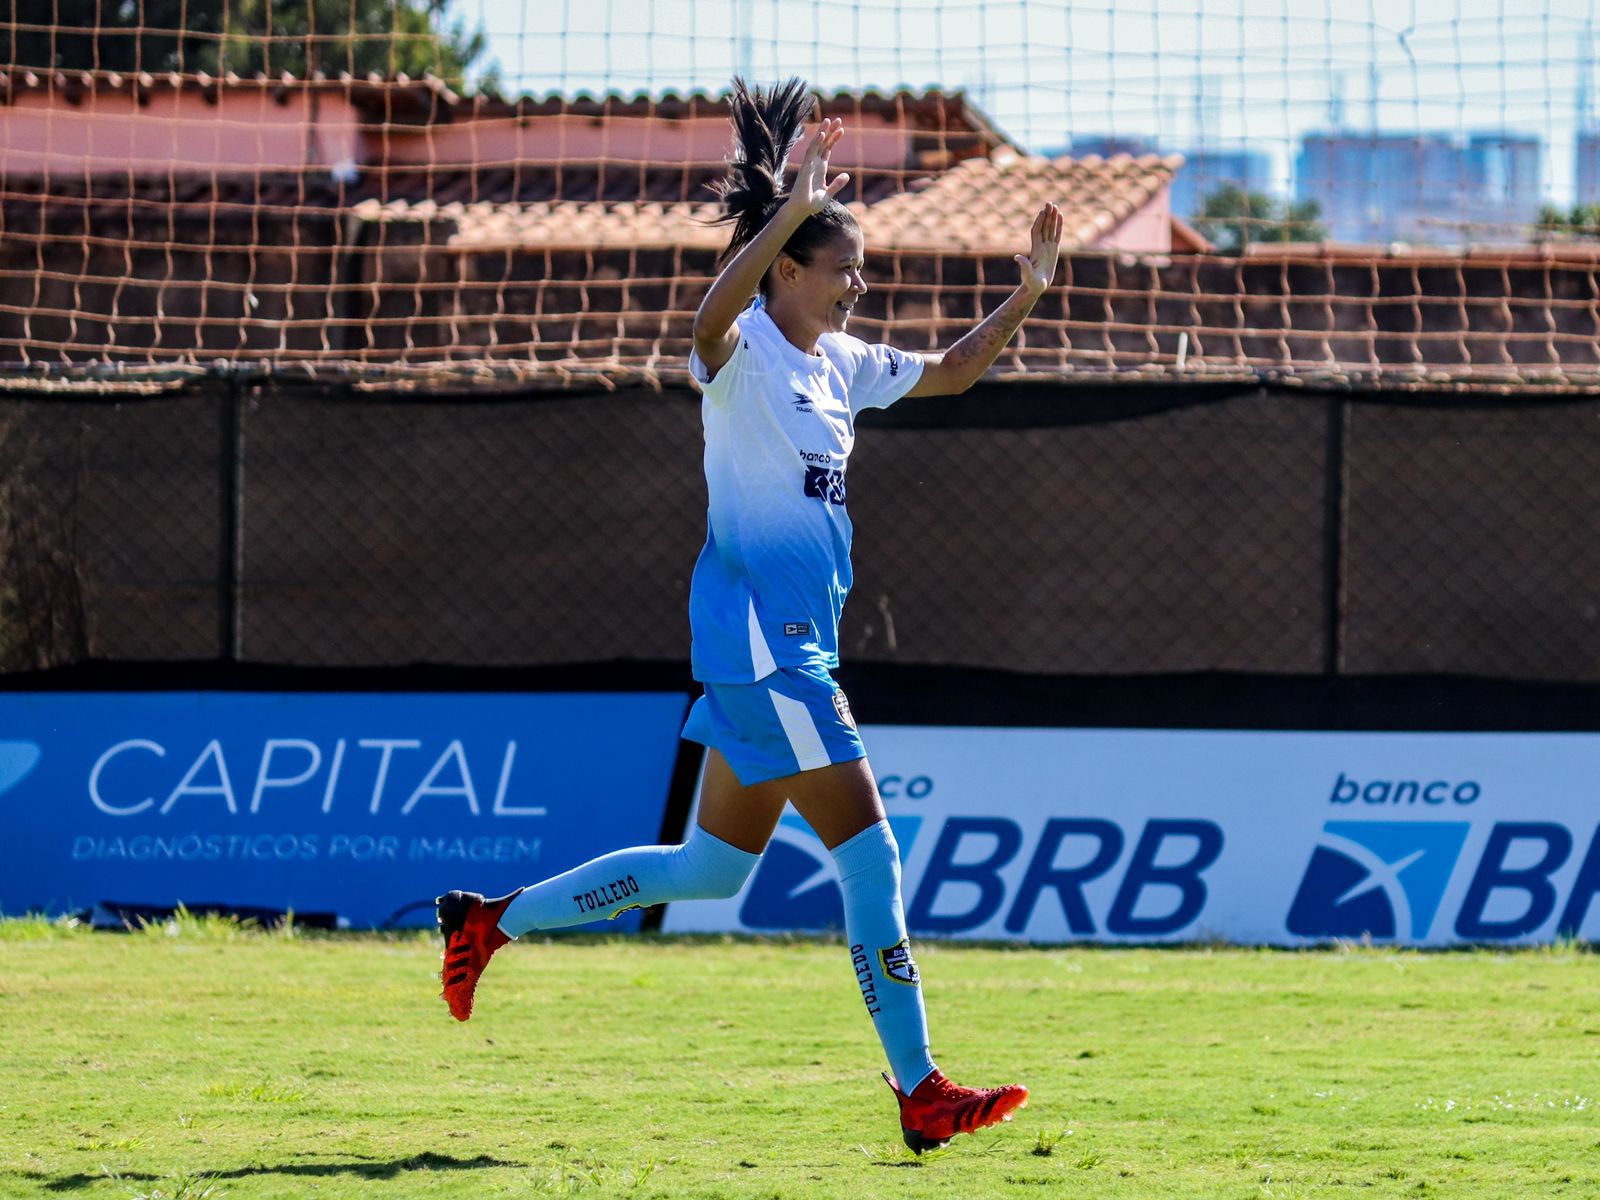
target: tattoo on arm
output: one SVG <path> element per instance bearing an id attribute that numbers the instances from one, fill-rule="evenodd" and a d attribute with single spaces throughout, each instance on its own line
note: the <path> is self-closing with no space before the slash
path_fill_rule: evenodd
<path id="1" fill-rule="evenodd" d="M 975 328 L 961 338 L 943 356 L 944 365 L 971 377 L 969 383 L 981 377 L 1016 332 L 1035 304 L 1037 298 L 1019 290 L 999 306 Z"/>

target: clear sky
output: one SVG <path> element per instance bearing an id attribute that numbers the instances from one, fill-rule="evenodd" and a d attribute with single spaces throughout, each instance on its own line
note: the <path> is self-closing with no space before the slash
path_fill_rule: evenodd
<path id="1" fill-rule="evenodd" d="M 798 73 L 820 89 L 935 85 L 966 90 L 1001 127 L 1032 150 L 1054 150 L 1083 134 L 1153 135 L 1169 148 L 1252 146 L 1272 154 L 1281 187 L 1287 191 L 1295 144 L 1302 133 L 1341 121 L 1346 128 L 1467 132 L 1507 129 L 1544 138 L 1546 192 L 1559 203 L 1570 199 L 1581 75 L 1593 73 L 1599 0 L 910 0 L 456 0 L 449 11 L 486 30 L 507 92 L 721 90 L 737 70 L 761 81 Z"/>

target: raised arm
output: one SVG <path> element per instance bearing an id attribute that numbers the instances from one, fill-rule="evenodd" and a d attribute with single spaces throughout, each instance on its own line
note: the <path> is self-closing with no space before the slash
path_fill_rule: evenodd
<path id="1" fill-rule="evenodd" d="M 713 374 L 731 358 L 738 336 L 736 321 L 786 243 L 807 217 L 822 210 L 850 180 L 848 173 L 840 173 L 830 182 L 825 181 L 829 154 L 842 135 L 843 121 L 835 118 L 824 119 L 806 149 L 793 189 L 768 224 L 729 261 L 705 296 L 695 318 L 693 332 L 695 351 Z"/>
<path id="2" fill-rule="evenodd" d="M 1054 203 L 1045 205 L 1032 224 L 1030 254 L 1014 256 L 1023 276 L 1016 290 L 980 323 L 940 355 L 926 357 L 922 374 L 907 396 L 960 394 L 980 379 L 1018 329 L 1054 277 L 1065 219 Z"/>

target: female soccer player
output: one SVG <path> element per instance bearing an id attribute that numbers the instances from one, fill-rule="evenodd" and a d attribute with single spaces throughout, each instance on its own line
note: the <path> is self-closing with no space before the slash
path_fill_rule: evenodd
<path id="1" fill-rule="evenodd" d="M 839 869 L 852 967 L 890 1064 L 905 1142 L 917 1153 L 1008 1118 L 1028 1097 L 1021 1085 L 982 1090 L 952 1084 L 931 1060 L 921 986 L 903 918 L 898 850 L 848 705 L 830 673 L 838 665 L 837 626 L 851 578 L 845 480 L 857 413 L 910 396 L 962 393 L 982 376 L 1053 279 L 1064 218 L 1050 203 L 1033 220 L 1031 253 L 1016 256 L 1022 282 L 997 309 L 944 353 L 924 356 L 864 342 L 845 332 L 853 307 L 865 291 L 862 231 L 837 197 L 849 175 L 827 178 L 829 156 L 843 134 L 841 120 L 825 119 L 808 144 L 792 191 L 782 191 L 783 168 L 815 103 L 799 79 L 762 93 L 735 79 L 731 113 L 738 150 L 719 192 L 733 231 L 724 266 L 696 314 L 690 369 L 702 391 L 709 530 L 691 585 L 692 665 L 705 693 L 692 707 L 683 735 L 708 747 L 697 825 L 683 845 L 623 849 L 496 900 L 456 890 L 439 899 L 439 924 L 446 937 L 442 993 L 457 1020 L 470 1017 L 477 980 L 496 950 L 524 932 L 564 927 L 667 901 L 734 896 L 741 889 L 789 802 L 827 845 Z"/>

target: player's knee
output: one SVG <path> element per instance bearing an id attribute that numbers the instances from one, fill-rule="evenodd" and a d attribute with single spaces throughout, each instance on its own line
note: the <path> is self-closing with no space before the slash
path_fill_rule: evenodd
<path id="1" fill-rule="evenodd" d="M 708 880 L 708 889 L 705 894 L 706 899 L 727 899 L 738 895 L 749 877 L 750 872 L 747 868 L 735 871 L 728 870 Z"/>
<path id="2" fill-rule="evenodd" d="M 696 898 L 711 899 L 729 898 L 738 894 L 759 860 L 759 856 L 738 849 L 696 828 L 680 849 L 682 860 L 691 878 Z"/>
<path id="3" fill-rule="evenodd" d="M 721 857 L 715 867 L 704 876 L 708 890 L 706 896 L 711 899 L 722 899 L 734 897 L 741 891 L 753 870 L 759 856 L 740 854 L 742 858 Z"/>
<path id="4" fill-rule="evenodd" d="M 898 845 L 887 822 L 883 820 L 835 849 L 833 854 L 839 869 L 841 882 L 847 887 L 898 892 L 902 880 Z"/>

